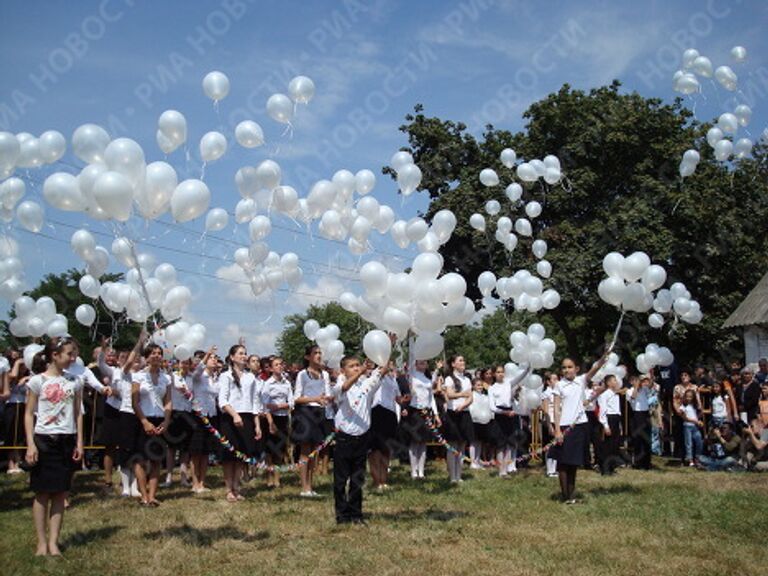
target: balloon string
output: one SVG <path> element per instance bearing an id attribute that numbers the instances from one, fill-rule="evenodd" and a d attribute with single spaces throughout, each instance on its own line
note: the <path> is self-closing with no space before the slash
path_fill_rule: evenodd
<path id="1" fill-rule="evenodd" d="M 615 329 L 612 341 L 609 348 L 611 351 L 615 347 L 622 324 L 626 311 L 622 310 L 619 320 Z"/>

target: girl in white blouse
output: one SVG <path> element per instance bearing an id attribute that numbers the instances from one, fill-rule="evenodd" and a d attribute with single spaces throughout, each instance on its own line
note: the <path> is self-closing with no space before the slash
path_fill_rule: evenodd
<path id="1" fill-rule="evenodd" d="M 217 399 L 219 392 L 218 378 L 216 373 L 218 365 L 215 345 L 205 353 L 205 355 L 192 374 L 192 393 L 195 401 L 195 405 L 202 415 L 206 417 L 214 428 L 219 429 L 219 422 L 217 414 Z M 209 455 L 215 452 L 217 446 L 215 438 L 207 429 L 200 418 L 196 418 L 196 423 L 190 439 L 190 451 L 192 467 L 192 492 L 197 494 L 210 491 L 205 485 Z"/>
<path id="2" fill-rule="evenodd" d="M 463 356 L 458 356 L 449 357 L 450 375 L 446 376 L 443 387 L 444 393 L 447 399 L 444 432 L 444 437 L 451 445 L 454 450 L 447 450 L 446 458 L 449 477 L 452 484 L 462 482 L 462 465 L 466 445 L 474 440 L 474 431 L 469 411 L 469 407 L 473 401 L 471 380 L 465 373 L 465 361 Z"/>
<path id="3" fill-rule="evenodd" d="M 428 413 L 437 427 L 442 426 L 434 395 L 434 383 L 426 360 L 409 361 L 411 367 L 410 376 L 410 403 L 408 409 L 408 415 L 404 424 L 410 437 L 409 454 L 411 469 L 411 478 L 416 479 L 423 479 L 425 475 L 425 470 L 427 443 L 433 441 L 434 437 L 428 426 L 422 411 Z"/>
<path id="4" fill-rule="evenodd" d="M 33 506 L 33 515 L 37 538 L 37 555 L 61 555 L 58 544 L 65 506 L 65 500 L 70 487 L 75 465 L 83 459 L 83 424 L 81 411 L 83 383 L 81 378 L 66 375 L 65 370 L 75 359 L 72 340 L 68 338 L 54 338 L 49 341 L 42 352 L 38 354 L 47 365 L 45 371 L 29 379 L 25 415 L 25 429 L 27 440 L 26 462 L 31 468 L 30 486 L 35 495 Z M 49 533 L 46 538 L 46 518 Z"/>
<path id="5" fill-rule="evenodd" d="M 282 358 L 276 356 L 271 359 L 269 367 L 272 375 L 262 384 L 260 401 L 268 422 L 268 432 L 265 439 L 266 463 L 270 466 L 283 464 L 289 437 L 289 418 L 294 406 L 294 398 L 292 385 L 284 373 L 285 366 Z M 280 472 L 276 469 L 267 469 L 267 487 L 277 488 L 280 486 Z"/>
<path id="6" fill-rule="evenodd" d="M 162 436 L 170 424 L 172 408 L 171 389 L 172 384 L 170 376 L 162 371 L 163 351 L 159 345 L 152 343 L 144 349 L 145 369 L 133 374 L 131 392 L 132 405 L 135 418 L 132 452 L 134 463 L 134 471 L 141 496 L 141 505 L 157 507 L 161 504 L 156 497 L 158 488 L 161 463 L 166 454 L 167 446 Z M 149 474 L 144 466 L 149 462 Z"/>
<path id="7" fill-rule="evenodd" d="M 221 431 L 234 448 L 248 457 L 254 457 L 256 453 L 256 440 L 262 438 L 258 415 L 261 409 L 256 387 L 256 379 L 252 373 L 245 370 L 247 355 L 244 346 L 237 344 L 230 348 L 226 359 L 229 369 L 219 376 L 219 405 L 222 411 L 221 422 Z M 228 502 L 236 502 L 244 499 L 240 492 L 240 478 L 246 471 L 246 463 L 230 450 L 224 450 L 223 457 L 224 478 L 227 491 L 226 498 Z"/>
<path id="8" fill-rule="evenodd" d="M 522 365 L 512 379 L 506 379 L 504 366 L 498 365 L 493 370 L 495 382 L 490 388 L 488 394 L 490 409 L 495 415 L 491 430 L 491 437 L 496 448 L 496 457 L 500 477 L 508 476 L 509 471 L 517 471 L 516 462 L 518 445 L 520 438 L 520 423 L 519 416 L 516 412 L 516 404 L 515 397 L 519 391 L 520 384 L 530 373 L 530 368 L 526 365 Z"/>

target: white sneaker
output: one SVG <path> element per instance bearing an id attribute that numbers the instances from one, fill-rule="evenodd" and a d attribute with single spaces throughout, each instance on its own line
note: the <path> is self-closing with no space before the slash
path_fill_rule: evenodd
<path id="1" fill-rule="evenodd" d="M 480 465 L 475 463 L 473 463 L 470 465 L 470 469 L 473 470 L 481 470 L 484 468 Z"/>
<path id="2" fill-rule="evenodd" d="M 126 498 L 131 497 L 131 492 L 129 491 L 125 491 L 125 490 L 121 492 L 121 497 Z"/>
<path id="3" fill-rule="evenodd" d="M 135 498 L 139 498 L 142 496 L 140 492 L 137 487 L 132 487 L 130 492 L 130 496 Z"/>

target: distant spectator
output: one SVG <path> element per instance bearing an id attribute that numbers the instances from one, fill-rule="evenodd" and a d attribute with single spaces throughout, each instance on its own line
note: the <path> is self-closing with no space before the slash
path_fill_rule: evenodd
<path id="1" fill-rule="evenodd" d="M 702 453 L 703 449 L 703 442 L 701 432 L 703 424 L 699 417 L 700 408 L 696 394 L 691 390 L 687 390 L 683 397 L 680 413 L 683 423 L 683 427 L 685 450 L 685 462 L 691 466 L 695 465 Z"/>
<path id="2" fill-rule="evenodd" d="M 745 427 L 745 441 L 744 460 L 747 467 L 752 470 L 759 471 L 768 471 L 768 442 L 760 438 L 763 428 L 758 420 L 753 420 L 750 426 Z"/>
<path id="3" fill-rule="evenodd" d="M 755 378 L 761 386 L 768 380 L 768 359 L 764 358 L 761 358 L 758 363 L 758 370 L 755 375 Z"/>
<path id="4" fill-rule="evenodd" d="M 715 471 L 728 470 L 738 466 L 738 460 L 741 453 L 742 443 L 742 439 L 734 433 L 733 425 L 729 422 L 725 422 L 719 427 L 715 427 L 711 428 L 707 441 L 709 451 L 709 455 L 702 455 L 699 459 L 700 468 L 710 471 Z"/>
<path id="5" fill-rule="evenodd" d="M 746 422 L 752 422 L 757 416 L 759 406 L 760 394 L 761 396 L 760 386 L 754 376 L 752 370 L 748 367 L 741 369 L 741 396 L 740 409 L 742 414 L 742 418 L 746 417 Z"/>

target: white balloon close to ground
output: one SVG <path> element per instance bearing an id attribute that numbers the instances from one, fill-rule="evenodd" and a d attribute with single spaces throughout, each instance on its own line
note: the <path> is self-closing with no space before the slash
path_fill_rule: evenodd
<path id="1" fill-rule="evenodd" d="M 379 366 L 386 366 L 391 355 L 391 342 L 388 335 L 384 332 L 380 330 L 371 330 L 364 336 L 363 343 L 363 349 L 366 356 Z"/>
<path id="2" fill-rule="evenodd" d="M 219 71 L 212 71 L 205 76 L 202 82 L 203 91 L 206 96 L 215 102 L 217 102 L 223 99 L 228 95 L 230 88 L 230 83 L 228 77 L 223 73 Z"/>

